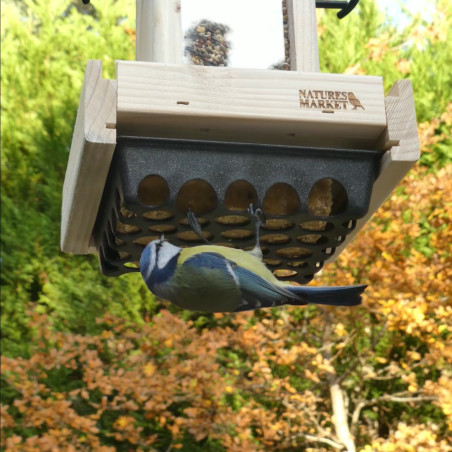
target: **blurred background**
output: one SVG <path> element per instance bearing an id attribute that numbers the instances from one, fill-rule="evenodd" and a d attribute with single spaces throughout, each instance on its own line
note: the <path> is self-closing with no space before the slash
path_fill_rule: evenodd
<path id="1" fill-rule="evenodd" d="M 59 252 L 61 192 L 87 59 L 101 59 L 105 78 L 115 78 L 115 59 L 135 60 L 135 1 L 96 0 L 84 7 L 81 1 L 41 0 L 3 0 L 1 14 L 1 348 L 1 449 L 8 451 L 131 451 L 331 451 L 449 451 L 451 447 L 452 415 L 452 136 L 452 4 L 447 0 L 396 3 L 362 0 L 351 14 L 339 22 L 335 11 L 317 10 L 321 71 L 326 72 L 383 76 L 386 92 L 399 79 L 409 79 L 413 83 L 422 155 L 419 162 L 336 262 L 326 266 L 314 280 L 315 285 L 369 284 L 362 306 L 356 309 L 284 308 L 252 313 L 210 315 L 187 312 L 151 296 L 138 273 L 109 279 L 100 273 L 96 256 L 71 256 Z M 193 11 L 182 1 L 187 50 L 201 19 L 222 28 L 226 44 L 219 49 L 224 64 L 240 67 L 285 68 L 281 2 L 277 1 L 193 1 Z M 208 64 L 210 56 L 203 60 L 188 50 L 187 63 Z M 213 14 L 227 4 L 228 13 Z M 225 21 L 231 14 L 240 20 Z"/>

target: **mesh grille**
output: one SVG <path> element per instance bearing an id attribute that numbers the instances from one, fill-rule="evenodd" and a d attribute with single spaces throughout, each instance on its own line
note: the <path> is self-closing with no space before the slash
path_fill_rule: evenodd
<path id="1" fill-rule="evenodd" d="M 103 274 L 114 276 L 137 270 L 140 257 L 145 245 L 163 234 L 168 241 L 182 247 L 202 244 L 202 240 L 190 229 L 185 215 L 189 208 L 196 214 L 204 235 L 211 243 L 251 250 L 255 241 L 254 221 L 246 211 L 250 203 L 263 209 L 266 221 L 261 230 L 261 243 L 265 263 L 279 278 L 288 278 L 303 284 L 309 282 L 322 267 L 325 260 L 334 254 L 336 248 L 354 228 L 357 220 L 367 213 L 373 183 L 377 173 L 381 155 L 380 151 L 327 149 L 236 143 L 207 142 L 119 137 L 103 196 L 94 232 Z"/>

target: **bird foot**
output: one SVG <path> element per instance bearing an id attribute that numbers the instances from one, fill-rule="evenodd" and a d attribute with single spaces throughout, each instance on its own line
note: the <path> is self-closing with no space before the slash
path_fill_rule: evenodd
<path id="1" fill-rule="evenodd" d="M 264 215 L 262 209 L 258 208 L 254 208 L 253 204 L 250 204 L 248 211 L 250 215 L 254 218 L 255 224 L 255 233 L 256 239 L 254 248 L 249 252 L 260 259 L 262 259 L 263 255 L 260 246 L 260 228 L 265 222 Z"/>

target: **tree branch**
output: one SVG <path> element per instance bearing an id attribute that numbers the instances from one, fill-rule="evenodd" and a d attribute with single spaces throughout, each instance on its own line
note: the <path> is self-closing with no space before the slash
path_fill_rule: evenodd
<path id="1" fill-rule="evenodd" d="M 330 379 L 330 392 L 333 409 L 333 419 L 336 433 L 339 439 L 345 446 L 348 452 L 355 452 L 356 447 L 348 425 L 348 414 L 345 407 L 344 394 L 339 384 L 334 379 Z"/>
<path id="2" fill-rule="evenodd" d="M 349 452 L 356 452 L 356 446 L 348 425 L 348 413 L 345 404 L 344 393 L 335 374 L 331 373 L 327 373 L 333 412 L 333 421 L 336 434 L 338 438 Z M 331 335 L 331 320 L 327 309 L 323 309 L 324 319 L 325 319 L 324 336 L 324 343 L 329 343 Z M 323 353 L 324 358 L 331 362 L 331 348 L 326 348 Z"/>
<path id="3" fill-rule="evenodd" d="M 352 361 L 348 364 L 348 368 L 344 371 L 342 375 L 338 376 L 336 381 L 339 385 L 352 371 L 356 370 L 355 363 L 360 360 L 358 359 L 360 358 L 356 357 L 351 360 Z"/>
<path id="4" fill-rule="evenodd" d="M 354 432 L 357 426 L 357 423 L 359 419 L 361 411 L 366 405 L 366 404 L 367 403 L 362 401 L 357 404 L 353 412 L 351 422 L 351 430 Z"/>
<path id="5" fill-rule="evenodd" d="M 367 401 L 362 401 L 357 404 L 354 410 L 352 415 L 351 426 L 352 431 L 356 428 L 362 409 L 366 407 L 371 406 L 378 403 L 383 401 L 387 401 L 399 403 L 414 403 L 428 401 L 432 401 L 438 398 L 434 396 L 426 396 L 406 397 L 401 394 L 405 394 L 403 392 L 398 395 L 384 395 L 380 397 Z"/>
<path id="6" fill-rule="evenodd" d="M 402 397 L 387 395 L 388 396 L 383 396 L 376 399 L 374 400 L 379 401 L 388 401 L 402 403 L 418 402 L 429 401 L 437 400 L 437 396 L 429 396 L 407 397 Z"/>
<path id="7" fill-rule="evenodd" d="M 341 444 L 335 441 L 326 438 L 322 438 L 306 434 L 305 436 L 304 434 L 305 439 L 312 442 L 324 443 L 329 445 L 337 449 L 343 450 L 342 449 L 344 448 L 343 444 Z"/>

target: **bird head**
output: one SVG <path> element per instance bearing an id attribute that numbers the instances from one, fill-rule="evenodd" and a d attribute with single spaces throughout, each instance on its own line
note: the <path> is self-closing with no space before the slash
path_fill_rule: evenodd
<path id="1" fill-rule="evenodd" d="M 175 246 L 161 238 L 149 243 L 145 248 L 141 256 L 140 263 L 140 271 L 147 284 L 155 284 L 163 282 L 172 276 L 176 268 L 177 262 L 177 258 L 181 251 L 181 248 Z"/>

